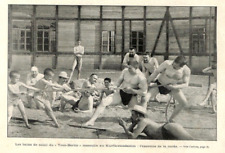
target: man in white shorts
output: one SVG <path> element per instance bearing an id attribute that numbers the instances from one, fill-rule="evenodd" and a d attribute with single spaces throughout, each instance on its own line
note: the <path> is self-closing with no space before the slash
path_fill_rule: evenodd
<path id="1" fill-rule="evenodd" d="M 167 60 L 162 63 L 159 67 L 159 68 L 154 71 L 152 75 L 148 78 L 148 83 L 156 82 L 159 87 L 151 88 L 150 88 L 146 97 L 148 98 L 155 97 L 155 95 L 159 93 L 162 94 L 171 94 L 175 100 L 179 103 L 174 110 L 170 118 L 169 117 L 169 122 L 173 122 L 173 120 L 187 104 L 187 100 L 183 92 L 182 93 L 182 88 L 188 87 L 190 78 L 191 72 L 190 68 L 186 65 L 186 60 L 184 56 L 180 55 L 173 61 Z"/>
<path id="2" fill-rule="evenodd" d="M 146 95 L 147 91 L 147 81 L 145 77 L 142 72 L 138 69 L 139 63 L 136 61 L 131 61 L 127 63 L 129 68 L 125 68 L 122 72 L 121 76 L 119 78 L 117 85 L 120 89 L 120 90 L 110 95 L 103 99 L 102 100 L 100 104 L 97 108 L 95 112 L 89 121 L 84 124 L 89 126 L 94 125 L 95 120 L 96 120 L 101 113 L 105 110 L 106 106 L 113 105 L 123 104 L 124 105 L 128 105 L 129 108 L 131 108 L 138 103 L 137 99 L 137 95 L 144 96 Z"/>

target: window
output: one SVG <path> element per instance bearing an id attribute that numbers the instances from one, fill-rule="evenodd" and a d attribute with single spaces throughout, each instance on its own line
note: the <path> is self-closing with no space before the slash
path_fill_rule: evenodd
<path id="1" fill-rule="evenodd" d="M 206 51 L 205 48 L 205 35 L 206 35 L 205 31 L 205 27 L 203 26 L 195 26 L 192 31 L 192 42 L 193 46 L 192 51 L 194 53 L 204 53 Z"/>
<path id="2" fill-rule="evenodd" d="M 131 43 L 132 47 L 136 48 L 136 51 L 139 52 L 143 52 L 144 51 L 143 48 L 143 32 L 141 31 L 132 31 L 131 38 Z"/>
<path id="3" fill-rule="evenodd" d="M 12 38 L 13 44 L 12 42 L 13 48 L 13 50 L 30 51 L 31 51 L 31 26 L 29 21 L 23 21 L 19 20 L 21 21 L 16 20 L 18 21 L 13 21 Z"/>
<path id="4" fill-rule="evenodd" d="M 115 32 L 113 31 L 102 31 L 102 51 L 105 52 L 113 52 L 115 51 L 115 47 L 114 49 L 115 46 L 114 43 L 115 45 Z"/>
<path id="5" fill-rule="evenodd" d="M 53 22 L 48 25 L 49 24 L 39 24 L 37 27 L 37 49 L 38 51 L 42 51 L 44 52 L 49 51 L 51 52 L 56 50 L 56 46 L 55 29 L 55 22 Z"/>

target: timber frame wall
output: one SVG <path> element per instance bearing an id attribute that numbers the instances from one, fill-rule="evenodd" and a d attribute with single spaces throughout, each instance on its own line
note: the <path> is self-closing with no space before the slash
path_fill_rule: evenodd
<path id="1" fill-rule="evenodd" d="M 217 12 L 217 8 L 215 8 L 214 16 L 203 16 L 193 17 L 192 12 L 192 6 L 189 7 L 189 17 L 181 17 L 171 18 L 170 13 L 169 6 L 165 6 L 166 10 L 165 16 L 162 18 L 150 18 L 146 16 L 146 6 L 143 6 L 144 14 L 143 18 L 128 18 L 130 19 L 125 18 L 125 6 L 118 6 L 122 9 L 122 14 L 121 18 L 102 18 L 103 14 L 102 10 L 104 6 L 100 6 L 100 12 L 99 18 L 82 18 L 81 16 L 82 6 L 78 6 L 77 18 L 69 18 L 71 19 L 59 17 L 58 14 L 59 10 L 56 4 L 56 10 L 55 17 L 36 17 L 36 9 L 37 5 L 33 5 L 33 13 L 32 17 L 12 17 L 12 5 L 8 5 L 8 14 L 9 18 L 8 23 L 8 49 L 9 57 L 8 55 L 9 63 L 9 68 L 12 61 L 12 55 L 32 55 L 31 66 L 35 64 L 36 56 L 40 55 L 54 55 L 52 65 L 53 69 L 57 67 L 58 55 L 73 55 L 73 52 L 58 52 L 58 24 L 59 20 L 68 20 L 77 21 L 77 35 L 78 35 L 76 40 L 80 39 L 81 28 L 80 27 L 81 21 L 99 21 L 100 25 L 100 50 L 95 52 L 85 52 L 85 55 L 99 55 L 99 68 L 101 68 L 102 62 L 102 55 L 121 55 L 121 63 L 123 59 L 125 52 L 125 21 L 130 21 L 130 28 L 132 27 L 131 21 L 143 21 L 144 25 L 143 29 L 144 37 L 143 48 L 146 49 L 146 21 L 162 21 L 161 27 L 155 40 L 154 46 L 152 50 L 151 50 L 154 55 L 163 56 L 167 60 L 170 55 L 175 56 L 181 54 L 189 57 L 189 62 L 191 67 L 192 60 L 192 56 L 211 56 L 218 51 L 216 51 L 216 27 L 217 17 L 216 19 Z M 196 54 L 191 51 L 193 45 L 191 40 L 192 38 L 191 33 L 192 35 L 192 21 L 195 19 L 199 19 L 210 20 L 210 22 L 214 22 L 213 39 L 214 39 L 213 46 L 213 52 Z M 28 19 L 32 21 L 32 44 L 31 48 L 33 50 L 29 52 L 13 51 L 12 48 L 12 20 L 16 19 L 23 20 Z M 37 52 L 37 43 L 36 39 L 37 35 L 36 20 L 38 19 L 51 20 L 55 20 L 56 24 L 56 50 L 52 52 Z M 116 21 L 121 21 L 122 25 L 122 37 L 121 52 L 107 53 L 101 51 L 102 41 L 101 33 L 102 31 L 102 27 L 103 21 L 115 21 L 115 30 L 117 27 Z M 173 22 L 177 20 L 189 20 L 189 53 L 183 53 L 181 45 L 179 41 L 179 37 L 176 32 Z M 169 33 L 168 35 L 169 27 L 169 21 L 171 24 L 181 53 L 170 53 L 169 50 Z M 165 47 L 166 53 L 159 53 L 155 52 L 155 49 L 159 40 L 164 22 L 165 22 L 166 26 L 166 38 L 167 42 Z"/>

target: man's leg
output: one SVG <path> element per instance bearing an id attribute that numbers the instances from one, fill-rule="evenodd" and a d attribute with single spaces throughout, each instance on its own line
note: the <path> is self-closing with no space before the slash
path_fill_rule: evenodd
<path id="1" fill-rule="evenodd" d="M 194 138 L 180 125 L 176 123 L 167 123 L 169 124 L 165 125 L 165 128 L 179 140 L 194 140 Z"/>
<path id="2" fill-rule="evenodd" d="M 94 125 L 95 120 L 97 119 L 100 114 L 102 114 L 105 109 L 106 106 L 120 104 L 121 102 L 121 98 L 119 92 L 117 92 L 113 94 L 106 97 L 107 98 L 102 99 L 102 100 L 100 104 L 97 108 L 93 115 L 89 121 L 85 123 L 86 126 L 90 126 Z"/>
<path id="3" fill-rule="evenodd" d="M 152 88 L 148 89 L 150 90 L 144 95 L 146 96 L 142 96 L 141 99 L 140 105 L 146 108 L 147 108 L 147 105 L 150 99 L 156 96 L 159 92 L 158 88 L 156 87 Z"/>
<path id="4" fill-rule="evenodd" d="M 214 90 L 212 92 L 212 98 L 211 102 L 212 106 L 212 110 L 213 112 L 211 113 L 216 113 L 217 112 L 216 108 L 217 102 L 217 92 L 218 91 Z"/>
<path id="5" fill-rule="evenodd" d="M 56 127 L 59 127 L 59 125 L 55 116 L 51 107 L 51 105 L 49 101 L 47 100 L 46 99 L 44 103 L 45 109 L 45 111 L 48 116 L 52 119 L 55 124 Z"/>
<path id="6" fill-rule="evenodd" d="M 13 113 L 14 105 L 13 104 L 9 104 L 8 107 L 8 123 L 9 123 Z"/>
<path id="7" fill-rule="evenodd" d="M 31 127 L 29 125 L 27 115 L 26 115 L 24 106 L 22 101 L 21 100 L 19 101 L 17 106 L 25 122 L 26 127 L 30 129 Z"/>
<path id="8" fill-rule="evenodd" d="M 171 93 L 174 99 L 178 101 L 179 104 L 177 105 L 176 106 L 170 118 L 169 117 L 169 122 L 173 122 L 173 120 L 180 112 L 187 104 L 187 101 L 185 96 L 181 90 L 180 89 L 178 90 L 172 90 Z"/>
<path id="9" fill-rule="evenodd" d="M 81 57 L 78 61 L 78 73 L 77 78 L 79 81 L 81 72 L 82 66 L 82 59 Z"/>
<path id="10" fill-rule="evenodd" d="M 207 104 L 207 100 L 208 100 L 214 88 L 212 83 L 211 85 L 210 83 L 210 87 L 208 91 L 207 92 L 206 96 L 203 101 L 204 102 L 202 102 L 198 105 L 203 106 Z"/>

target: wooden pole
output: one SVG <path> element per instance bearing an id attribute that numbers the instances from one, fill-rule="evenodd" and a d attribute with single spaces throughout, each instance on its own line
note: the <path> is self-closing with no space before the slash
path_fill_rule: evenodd
<path id="1" fill-rule="evenodd" d="M 102 6 L 100 6 L 100 49 L 99 62 L 99 69 L 102 69 L 102 44 L 103 46 L 102 41 L 102 17 L 103 15 Z"/>
<path id="2" fill-rule="evenodd" d="M 56 5 L 56 14 L 55 19 L 56 17 L 55 22 L 56 22 L 55 31 L 56 29 L 55 36 L 55 44 L 56 42 L 55 46 L 56 44 L 55 50 L 52 51 L 55 53 L 53 59 L 53 69 L 56 69 L 57 67 L 58 58 L 58 54 L 56 54 L 58 51 L 58 30 L 59 32 L 58 27 L 58 5 Z"/>
<path id="3" fill-rule="evenodd" d="M 156 40 L 153 47 L 152 51 L 151 55 L 152 53 L 152 56 L 154 56 L 156 47 L 157 47 L 158 42 L 163 28 L 165 20 L 166 20 L 166 11 L 165 14 L 161 24 L 160 27 Z"/>
<path id="4" fill-rule="evenodd" d="M 192 37 L 192 12 L 193 8 L 191 7 L 190 6 L 189 13 L 189 66 L 191 70 L 192 68 L 192 53 L 193 45 L 192 40 L 193 42 Z"/>
<path id="5" fill-rule="evenodd" d="M 12 63 L 12 49 L 13 51 L 12 45 L 13 41 L 12 43 L 12 32 L 13 28 L 12 23 L 12 5 L 8 5 L 8 68 L 10 68 Z"/>
<path id="6" fill-rule="evenodd" d="M 147 27 L 146 24 L 147 23 L 146 20 L 146 6 L 144 6 L 144 24 L 143 22 L 144 26 L 143 32 L 144 30 L 143 35 L 143 52 L 146 52 L 146 34 L 147 36 L 146 31 L 147 31 L 146 28 Z"/>
<path id="7" fill-rule="evenodd" d="M 32 34 L 33 38 L 32 36 L 32 53 L 31 66 L 34 66 L 36 63 L 36 59 L 37 45 L 37 29 L 36 14 L 36 5 L 33 6 L 33 11 L 32 24 L 33 22 L 32 27 L 33 27 Z"/>
<path id="8" fill-rule="evenodd" d="M 169 19 L 171 23 L 174 34 L 178 44 L 179 49 L 181 54 L 183 54 L 183 50 L 179 40 L 179 37 L 176 30 L 175 26 L 171 17 L 170 13 L 168 12 Z"/>
<path id="9" fill-rule="evenodd" d="M 166 49 L 165 47 L 166 52 L 164 56 L 164 60 L 168 60 L 169 54 L 169 8 L 167 5 L 166 10 Z"/>
<path id="10" fill-rule="evenodd" d="M 125 27 L 125 23 L 124 16 L 125 6 L 122 6 L 122 42 L 121 55 L 121 63 L 123 62 L 124 54 L 125 44 L 124 46 L 125 35 L 125 31 L 124 33 Z M 121 70 L 122 68 L 122 64 L 121 65 Z"/>

